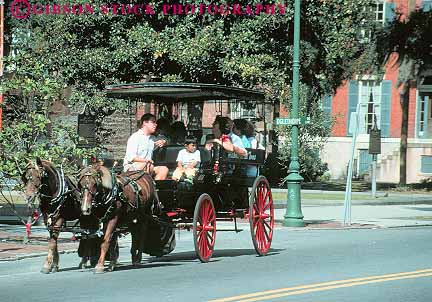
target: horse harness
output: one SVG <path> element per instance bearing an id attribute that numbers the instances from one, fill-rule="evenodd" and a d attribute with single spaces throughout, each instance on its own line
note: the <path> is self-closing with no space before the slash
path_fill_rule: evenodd
<path id="1" fill-rule="evenodd" d="M 66 200 L 66 196 L 77 190 L 74 188 L 69 190 L 68 185 L 65 179 L 63 168 L 64 167 L 60 167 L 60 171 L 54 168 L 52 169 L 56 175 L 58 182 L 58 187 L 57 194 L 54 196 L 47 195 L 42 193 L 38 190 L 38 195 L 45 198 L 50 199 L 49 204 L 51 206 L 55 206 L 55 210 L 49 214 L 48 214 L 46 222 L 47 224 L 47 228 L 52 231 L 54 228 L 52 225 L 57 221 L 58 215 Z M 43 167 L 43 171 L 40 175 L 42 179 L 48 176 L 46 171 Z M 47 184 L 41 184 L 41 186 L 46 185 Z"/>
<path id="2" fill-rule="evenodd" d="M 114 211 L 116 207 L 116 201 L 119 194 L 119 187 L 117 182 L 116 177 L 112 171 L 111 174 L 111 189 L 107 191 L 106 195 L 102 196 L 102 205 L 108 206 L 103 217 L 99 219 L 102 222 L 106 222 Z M 89 171 L 79 178 L 79 183 L 86 176 L 86 181 L 85 185 L 83 189 L 88 191 L 92 197 L 92 205 L 98 208 L 98 204 L 96 202 L 96 197 L 100 194 L 99 189 L 102 185 L 102 179 L 98 173 L 92 173 Z M 96 191 L 92 192 L 89 187 L 90 177 L 94 178 L 96 186 Z"/>

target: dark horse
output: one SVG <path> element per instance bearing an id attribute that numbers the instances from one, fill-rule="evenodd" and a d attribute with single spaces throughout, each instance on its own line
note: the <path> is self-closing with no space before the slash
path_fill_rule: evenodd
<path id="1" fill-rule="evenodd" d="M 96 274 L 104 272 L 104 265 L 106 256 L 112 240 L 115 240 L 116 228 L 119 225 L 123 225 L 127 224 L 132 236 L 132 245 L 131 249 L 132 263 L 135 265 L 141 262 L 143 249 L 143 238 L 146 217 L 151 211 L 152 206 L 157 199 L 154 182 L 152 178 L 149 174 L 142 172 L 135 172 L 118 175 L 111 173 L 109 169 L 99 164 L 93 164 L 93 165 L 83 169 L 79 176 L 78 187 L 81 193 L 81 209 L 82 215 L 96 215 L 104 225 L 104 237 L 101 246 L 100 257 L 95 269 Z M 112 259 L 110 260 L 109 270 L 113 270 L 117 261 Z"/>
<path id="2" fill-rule="evenodd" d="M 55 168 L 51 162 L 37 158 L 35 163 L 29 162 L 22 177 L 25 187 L 25 195 L 28 202 L 33 202 L 34 199 L 39 198 L 41 202 L 39 206 L 45 223 L 50 233 L 50 237 L 48 245 L 48 254 L 41 270 L 42 273 L 58 272 L 59 255 L 57 247 L 57 240 L 64 222 L 80 218 L 79 197 L 72 182 L 69 178 L 64 176 L 63 171 Z"/>

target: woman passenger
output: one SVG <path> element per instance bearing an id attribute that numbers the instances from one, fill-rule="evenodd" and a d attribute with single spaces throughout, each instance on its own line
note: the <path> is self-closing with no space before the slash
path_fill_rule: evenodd
<path id="1" fill-rule="evenodd" d="M 213 142 L 217 143 L 222 146 L 225 150 L 229 152 L 234 153 L 242 157 L 246 156 L 247 152 L 240 137 L 232 132 L 233 125 L 233 121 L 228 117 L 217 116 L 214 122 L 212 131 L 215 136 Z"/>

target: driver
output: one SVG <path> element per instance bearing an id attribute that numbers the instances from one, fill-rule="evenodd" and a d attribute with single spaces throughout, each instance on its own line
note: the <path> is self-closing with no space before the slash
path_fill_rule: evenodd
<path id="1" fill-rule="evenodd" d="M 156 127 L 156 117 L 152 114 L 148 113 L 141 116 L 141 128 L 130 136 L 127 143 L 126 154 L 124 160 L 124 172 L 143 170 L 150 174 L 155 174 L 155 180 L 162 180 L 166 179 L 169 171 L 166 166 L 158 166 L 154 167 L 152 159 L 153 151 L 156 148 L 161 147 L 167 144 L 167 140 L 155 140 L 155 137 L 151 134 L 155 133 Z"/>

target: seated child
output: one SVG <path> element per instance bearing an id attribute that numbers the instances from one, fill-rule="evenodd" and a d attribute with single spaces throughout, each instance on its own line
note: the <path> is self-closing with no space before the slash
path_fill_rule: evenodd
<path id="1" fill-rule="evenodd" d="M 185 180 L 192 182 L 193 179 L 197 171 L 197 167 L 201 160 L 200 156 L 200 152 L 197 148 L 197 140 L 193 137 L 187 137 L 185 141 L 185 149 L 180 150 L 177 159 L 177 167 L 173 174 L 172 179 L 179 181 L 183 176 L 186 178 Z"/>

